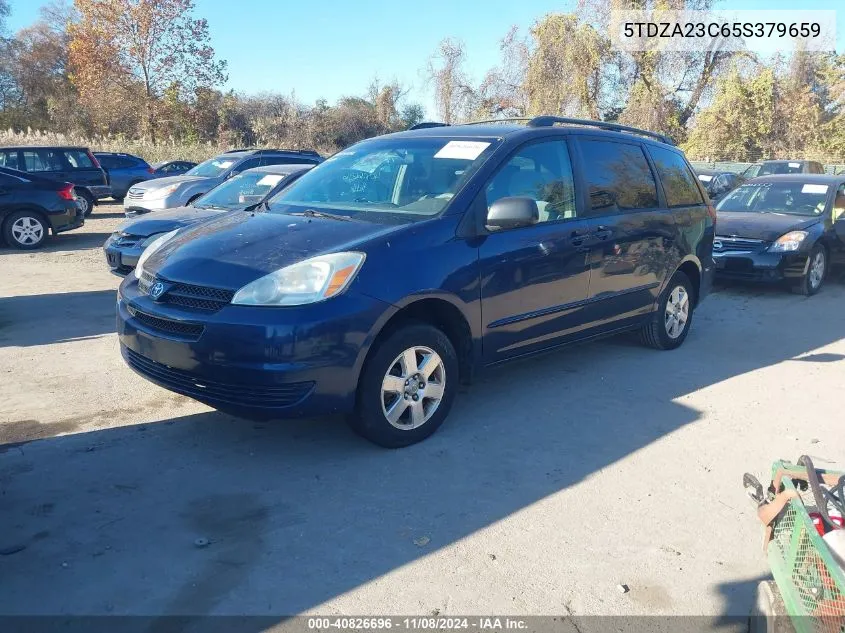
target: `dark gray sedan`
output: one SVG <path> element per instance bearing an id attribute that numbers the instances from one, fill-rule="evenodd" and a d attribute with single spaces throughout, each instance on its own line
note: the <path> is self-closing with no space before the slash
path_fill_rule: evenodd
<path id="1" fill-rule="evenodd" d="M 154 213 L 129 220 L 110 236 L 103 246 L 108 266 L 113 273 L 123 276 L 132 271 L 145 248 L 159 236 L 172 230 L 200 222 L 211 217 L 216 217 L 225 212 L 242 210 L 260 203 L 285 188 L 313 166 L 281 164 L 249 169 L 225 181 L 195 201 L 189 206 Z"/>

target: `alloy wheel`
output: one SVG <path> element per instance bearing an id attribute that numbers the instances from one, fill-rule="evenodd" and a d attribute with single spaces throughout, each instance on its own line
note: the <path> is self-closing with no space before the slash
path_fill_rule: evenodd
<path id="1" fill-rule="evenodd" d="M 683 286 L 676 286 L 669 295 L 665 310 L 665 326 L 667 335 L 672 339 L 677 339 L 683 332 L 689 317 L 689 296 L 686 290 Z"/>
<path id="2" fill-rule="evenodd" d="M 77 195 L 77 201 L 81 208 L 83 215 L 87 215 L 89 211 L 90 206 L 88 201 L 85 196 Z"/>
<path id="3" fill-rule="evenodd" d="M 825 260 L 825 254 L 823 250 L 819 250 L 811 262 L 809 272 L 809 283 L 813 289 L 817 289 L 824 279 L 826 263 Z"/>
<path id="4" fill-rule="evenodd" d="M 444 396 L 446 379 L 445 366 L 440 356 L 432 349 L 422 346 L 417 346 L 407 349 L 394 359 L 384 377 L 381 390 L 382 408 L 385 417 L 392 426 L 401 430 L 409 430 L 417 428 L 426 423 L 436 411 Z"/>
<path id="5" fill-rule="evenodd" d="M 13 239 L 21 245 L 28 246 L 36 244 L 42 240 L 44 236 L 44 225 L 36 218 L 25 216 L 19 218 L 12 223 L 11 228 L 11 232 Z"/>

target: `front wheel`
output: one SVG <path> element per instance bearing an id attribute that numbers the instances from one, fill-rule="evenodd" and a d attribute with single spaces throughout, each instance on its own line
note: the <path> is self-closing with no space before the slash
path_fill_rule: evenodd
<path id="1" fill-rule="evenodd" d="M 421 441 L 435 432 L 446 418 L 453 403 L 459 382 L 458 360 L 454 347 L 448 337 L 441 330 L 425 324 L 411 324 L 402 327 L 388 336 L 366 363 L 359 382 L 356 411 L 350 422 L 353 430 L 374 443 L 387 448 L 404 447 Z"/>
<path id="2" fill-rule="evenodd" d="M 673 275 L 661 296 L 657 310 L 649 317 L 649 321 L 644 325 L 641 331 L 641 339 L 647 346 L 662 350 L 670 350 L 679 347 L 684 341 L 689 331 L 693 314 L 693 290 L 691 282 L 685 273 L 678 271 Z"/>
<path id="3" fill-rule="evenodd" d="M 808 258 L 807 270 L 796 286 L 793 286 L 793 290 L 797 293 L 806 296 L 810 296 L 816 294 L 821 288 L 827 273 L 827 254 L 825 248 L 820 244 L 816 244 L 813 248 Z"/>

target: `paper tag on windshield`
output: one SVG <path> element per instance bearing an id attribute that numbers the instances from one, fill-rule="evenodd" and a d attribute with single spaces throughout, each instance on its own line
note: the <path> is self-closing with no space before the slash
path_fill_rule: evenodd
<path id="1" fill-rule="evenodd" d="M 828 189 L 828 185 L 814 184 L 804 184 L 802 188 L 802 193 L 821 194 L 826 194 Z"/>
<path id="2" fill-rule="evenodd" d="M 801 163 L 791 162 L 787 165 L 791 168 L 799 168 L 801 167 Z"/>
<path id="3" fill-rule="evenodd" d="M 707 182 L 711 182 L 709 181 L 713 180 L 713 176 L 707 175 L 699 175 L 698 177 L 700 181 Z"/>
<path id="4" fill-rule="evenodd" d="M 261 178 L 256 184 L 259 185 L 264 185 L 272 187 L 276 185 L 283 177 L 282 175 L 272 174 L 268 174 Z"/>
<path id="5" fill-rule="evenodd" d="M 465 141 L 450 141 L 434 155 L 434 158 L 440 158 L 474 160 L 491 144 L 487 142 Z"/>

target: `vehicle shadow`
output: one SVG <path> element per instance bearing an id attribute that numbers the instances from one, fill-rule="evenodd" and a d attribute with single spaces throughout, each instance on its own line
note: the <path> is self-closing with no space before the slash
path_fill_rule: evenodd
<path id="1" fill-rule="evenodd" d="M 0 347 L 17 346 L 26 347 L 94 337 L 115 332 L 115 312 L 116 292 L 112 288 L 104 290 L 17 296 L 0 298 Z"/>
<path id="2" fill-rule="evenodd" d="M 750 300 L 744 293 L 724 292 L 717 310 L 702 308 L 684 348 L 668 353 L 651 351 L 614 339 L 532 359 L 486 373 L 459 398 L 448 423 L 427 442 L 401 450 L 387 451 L 360 440 L 336 419 L 254 423 L 213 412 L 167 418 L 139 425 L 59 436 L 7 448 L 0 456 L 0 493 L 5 515 L 0 525 L 0 546 L 26 548 L 2 559 L 5 576 L 16 579 L 0 593 L 0 614 L 262 615 L 279 617 L 309 610 L 422 559 L 441 548 L 459 548 L 464 539 L 586 479 L 622 459 L 701 419 L 703 413 L 681 401 L 684 396 L 740 375 L 801 356 L 841 338 L 841 317 L 833 312 L 845 295 L 840 289 L 812 299 L 820 313 L 812 329 L 792 327 L 808 310 L 804 298 L 763 295 Z M 624 490 L 613 490 L 606 503 L 628 510 L 626 518 L 609 513 L 656 547 L 673 527 L 671 512 L 664 512 L 659 531 L 651 520 L 634 519 Z M 549 516 L 546 528 L 593 525 L 600 518 L 574 503 L 565 517 Z M 484 557 L 483 574 L 507 582 L 502 561 Z M 659 485 L 659 465 L 638 475 Z M 561 551 L 547 565 L 567 565 L 567 551 Z M 729 601 L 745 601 L 745 589 L 732 593 Z M 437 608 L 420 595 L 420 611 Z M 571 547 L 589 549 L 596 544 L 575 540 Z M 254 631 L 266 629 L 266 620 L 256 618 Z M 754 317 L 738 320 L 738 314 L 749 309 Z M 704 503 L 705 490 L 697 490 L 697 503 Z M 248 619 L 237 630 L 251 630 Z"/>
<path id="3" fill-rule="evenodd" d="M 95 206 L 93 213 L 86 218 L 86 223 L 103 219 L 113 219 L 124 218 L 126 217 L 124 212 L 99 212 Z M 110 205 L 119 203 L 109 203 Z"/>
<path id="4" fill-rule="evenodd" d="M 101 248 L 111 234 L 110 232 L 79 232 L 69 231 L 47 239 L 43 246 L 35 250 L 26 250 L 16 249 L 0 242 L 0 252 L 4 255 L 31 255 L 35 253 L 49 253 L 75 251 L 94 248 Z"/>

